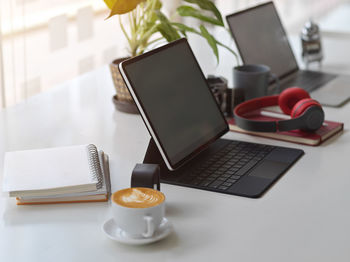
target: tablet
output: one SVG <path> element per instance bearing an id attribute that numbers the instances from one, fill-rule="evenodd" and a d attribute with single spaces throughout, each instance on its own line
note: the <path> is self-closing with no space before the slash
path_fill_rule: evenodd
<path id="1" fill-rule="evenodd" d="M 205 77 L 186 39 L 180 39 L 144 54 L 125 61 L 119 64 L 119 69 L 149 132 L 156 144 L 163 159 L 169 170 L 175 170 L 202 151 L 230 129 L 208 85 Z"/>

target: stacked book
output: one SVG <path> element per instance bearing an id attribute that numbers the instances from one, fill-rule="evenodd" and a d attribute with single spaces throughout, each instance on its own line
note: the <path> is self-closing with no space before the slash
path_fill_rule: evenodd
<path id="1" fill-rule="evenodd" d="M 321 128 L 313 132 L 308 132 L 300 130 L 285 131 L 271 132 L 261 132 L 247 131 L 242 129 L 236 125 L 234 118 L 228 118 L 227 121 L 229 125 L 230 130 L 236 132 L 257 136 L 284 141 L 301 144 L 313 146 L 317 146 L 321 144 L 328 139 L 334 136 L 342 131 L 344 127 L 343 123 L 325 120 Z M 277 121 L 289 119 L 291 117 L 275 110 L 277 109 L 273 108 L 269 110 L 256 110 L 249 113 L 246 117 L 251 120 L 260 121 Z"/>
<path id="2" fill-rule="evenodd" d="M 110 182 L 108 156 L 102 150 L 98 151 L 95 145 L 89 144 L 75 146 L 41 149 L 9 152 L 5 153 L 4 168 L 3 191 L 8 193 L 10 197 L 16 198 L 18 205 L 35 204 L 68 203 L 83 202 L 94 202 L 107 201 L 110 193 Z"/>

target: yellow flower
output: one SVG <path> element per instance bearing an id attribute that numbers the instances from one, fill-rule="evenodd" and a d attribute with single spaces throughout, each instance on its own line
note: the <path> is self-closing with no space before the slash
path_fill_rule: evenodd
<path id="1" fill-rule="evenodd" d="M 139 3 L 140 3 L 146 0 L 104 0 L 104 1 L 111 11 L 110 15 L 108 16 L 110 17 L 117 14 L 124 14 L 129 12 L 135 9 Z"/>

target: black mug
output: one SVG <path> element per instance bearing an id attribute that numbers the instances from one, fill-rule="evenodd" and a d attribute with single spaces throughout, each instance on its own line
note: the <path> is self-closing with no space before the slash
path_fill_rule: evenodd
<path id="1" fill-rule="evenodd" d="M 235 105 L 247 100 L 268 95 L 268 90 L 269 84 L 273 79 L 277 85 L 273 88 L 279 88 L 279 83 L 277 75 L 272 74 L 270 69 L 268 66 L 260 64 L 251 64 L 249 65 L 245 65 L 234 67 L 233 72 L 234 77 L 233 81 L 234 83 L 234 87 Z"/>

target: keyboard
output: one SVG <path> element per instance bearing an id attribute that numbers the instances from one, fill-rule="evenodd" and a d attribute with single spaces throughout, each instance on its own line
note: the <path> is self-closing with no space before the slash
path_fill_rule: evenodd
<path id="1" fill-rule="evenodd" d="M 237 182 L 255 166 L 267 156 L 275 147 L 267 145 L 244 142 L 236 141 L 230 141 L 230 142 L 214 154 L 204 158 L 198 163 L 196 163 L 185 171 L 180 175 L 178 174 L 171 179 L 172 183 L 194 187 L 212 191 L 224 192 Z"/>
<path id="2" fill-rule="evenodd" d="M 318 87 L 330 81 L 336 77 L 336 75 L 332 74 L 314 71 L 300 70 L 295 74 L 296 75 L 292 78 L 285 81 L 287 82 L 283 82 L 282 86 L 285 88 L 293 86 L 296 86 L 301 87 L 307 91 L 312 91 Z"/>

